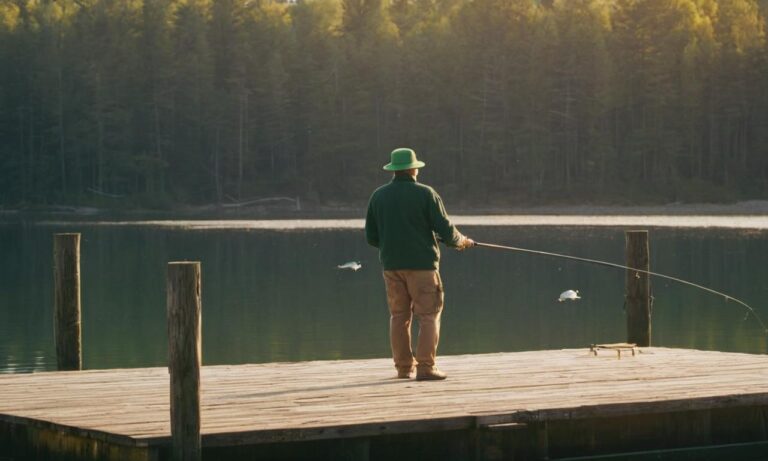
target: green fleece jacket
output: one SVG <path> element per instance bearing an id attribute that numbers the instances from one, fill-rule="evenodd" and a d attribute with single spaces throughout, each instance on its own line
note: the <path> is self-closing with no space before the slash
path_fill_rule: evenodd
<path id="1" fill-rule="evenodd" d="M 463 237 L 451 223 L 447 216 L 442 200 L 435 190 L 428 186 L 417 182 L 411 175 L 398 175 L 389 183 L 378 188 L 371 196 L 368 207 L 365 227 L 367 243 L 379 249 L 379 257 L 384 270 L 437 270 L 439 266 L 440 253 L 436 238 L 437 235 L 447 246 L 456 247 Z"/>

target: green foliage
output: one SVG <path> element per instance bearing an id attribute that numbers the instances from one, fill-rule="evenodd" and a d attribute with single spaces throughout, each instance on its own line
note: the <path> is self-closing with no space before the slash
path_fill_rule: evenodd
<path id="1" fill-rule="evenodd" d="M 599 201 L 706 201 L 764 197 L 768 189 L 768 51 L 765 34 L 766 0 L 300 0 L 295 5 L 268 0 L 0 0 L 0 206 L 77 202 L 111 206 L 167 208 L 177 204 L 211 203 L 270 195 L 300 196 L 312 201 L 361 203 L 386 176 L 380 170 L 393 147 L 412 146 L 428 163 L 423 179 L 464 204 Z"/>

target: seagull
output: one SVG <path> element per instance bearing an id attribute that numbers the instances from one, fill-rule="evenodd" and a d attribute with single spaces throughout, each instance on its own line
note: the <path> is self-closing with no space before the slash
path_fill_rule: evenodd
<path id="1" fill-rule="evenodd" d="M 579 292 L 578 290 L 567 290 L 560 294 L 558 301 L 558 302 L 569 301 L 567 300 L 574 301 L 580 299 Z"/>
<path id="2" fill-rule="evenodd" d="M 343 270 L 349 270 L 356 271 L 362 268 L 362 266 L 360 262 L 352 261 L 339 265 L 337 265 L 337 268 Z"/>

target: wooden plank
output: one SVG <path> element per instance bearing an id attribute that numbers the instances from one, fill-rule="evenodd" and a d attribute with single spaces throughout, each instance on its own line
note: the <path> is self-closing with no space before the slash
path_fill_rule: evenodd
<path id="1" fill-rule="evenodd" d="M 635 358 L 592 357 L 587 347 L 577 350 L 541 351 L 441 357 L 441 367 L 452 372 L 448 381 L 428 383 L 395 379 L 391 359 L 353 360 L 210 366 L 201 369 L 201 443 L 205 446 L 396 434 L 426 430 L 458 430 L 495 424 L 522 423 L 667 412 L 768 405 L 768 356 L 658 348 L 643 349 Z M 0 420 L 33 424 L 40 421 L 63 430 L 141 446 L 167 445 L 170 440 L 169 376 L 166 368 L 41 373 L 26 375 L 0 375 Z"/>
<path id="2" fill-rule="evenodd" d="M 139 447 L 128 444 L 118 444 L 110 443 L 109 439 L 99 439 L 91 437 L 81 437 L 75 432 L 64 432 L 55 427 L 47 427 L 43 425 L 34 426 L 28 425 L 23 427 L 23 431 L 16 431 L 17 428 L 7 423 L 0 421 L 0 453 L 13 455 L 13 458 L 6 458 L 0 455 L 0 459 L 73 459 L 80 461 L 159 461 L 160 447 Z"/>

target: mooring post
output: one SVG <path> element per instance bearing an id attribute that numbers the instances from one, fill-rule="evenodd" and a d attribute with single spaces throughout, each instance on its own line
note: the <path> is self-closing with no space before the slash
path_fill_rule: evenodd
<path id="1" fill-rule="evenodd" d="M 651 312 L 649 275 L 641 272 L 626 270 L 626 291 L 625 298 L 626 302 L 627 342 L 634 343 L 638 346 L 647 347 L 651 345 Z M 648 233 L 647 229 L 637 231 L 625 231 L 626 240 L 625 254 L 626 258 L 626 266 L 647 271 L 650 271 Z"/>
<path id="2" fill-rule="evenodd" d="M 54 337 L 56 350 L 57 368 L 61 371 L 82 369 L 81 332 L 81 301 L 80 278 L 80 233 L 75 233 L 54 234 Z"/>
<path id="3" fill-rule="evenodd" d="M 172 456 L 175 461 L 201 461 L 200 406 L 201 329 L 201 267 L 199 262 L 169 262 L 167 268 L 167 317 L 168 325 L 171 414 Z"/>

